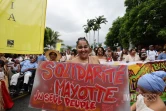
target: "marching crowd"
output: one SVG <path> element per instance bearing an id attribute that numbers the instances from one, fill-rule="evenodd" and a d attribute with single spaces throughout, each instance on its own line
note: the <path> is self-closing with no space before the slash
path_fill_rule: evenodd
<path id="1" fill-rule="evenodd" d="M 166 60 L 166 45 L 159 50 L 156 50 L 154 46 L 152 45 L 151 45 L 147 48 L 143 48 L 140 50 L 133 48 L 129 50 L 127 49 L 121 49 L 119 46 L 116 51 L 112 51 L 110 47 L 107 47 L 107 50 L 102 47 L 97 47 L 93 49 L 90 46 L 86 38 L 83 37 L 78 39 L 76 43 L 76 49 L 71 50 L 71 52 L 68 48 L 66 51 L 61 53 L 55 50 L 49 50 L 44 53 L 45 54 L 35 55 L 21 55 L 13 54 L 15 55 L 8 54 L 4 54 L 0 53 L 0 86 L 1 84 L 0 93 L 0 111 L 5 109 L 12 108 L 13 104 L 14 104 L 10 98 L 10 94 L 12 94 L 16 92 L 18 81 L 20 77 L 23 77 L 23 84 L 21 89 L 19 93 L 24 93 L 28 91 L 28 83 L 30 78 L 34 73 L 38 65 L 41 61 L 51 61 L 62 62 L 79 63 L 100 64 L 109 63 L 117 61 L 128 63 L 129 62 L 135 62 L 140 61 L 145 62 L 159 60 Z M 157 83 L 152 81 L 153 85 L 157 84 L 154 90 L 154 92 L 148 91 L 143 88 L 148 88 L 143 86 L 141 84 L 147 80 L 143 80 L 140 82 L 140 86 L 143 91 L 142 92 L 150 93 L 154 93 L 155 91 L 155 94 L 161 93 L 164 91 L 160 88 L 161 84 L 158 85 Z M 164 85 L 166 85 L 165 84 L 161 82 L 166 77 L 166 73 L 164 71 L 157 74 L 159 75 L 163 75 L 159 78 L 162 78 L 160 82 Z M 157 110 L 159 111 L 165 111 L 165 109 L 163 110 L 163 106 L 161 104 L 161 100 L 159 106 L 160 106 L 162 110 Z M 131 111 L 132 110 L 134 109 L 136 107 L 132 107 Z M 155 104 L 159 104 L 157 101 L 156 103 L 152 103 Z M 153 108 L 149 107 L 149 109 L 155 109 Z M 145 110 L 148 111 L 154 111 L 152 110 Z M 152 78 L 156 77 L 157 76 L 153 76 Z M 156 89 L 159 87 L 160 90 Z M 8 101 L 5 100 L 8 99 Z M 7 89 L 9 88 L 10 90 Z M 146 106 L 146 101 L 145 104 Z M 139 107 L 138 105 L 137 108 Z"/>

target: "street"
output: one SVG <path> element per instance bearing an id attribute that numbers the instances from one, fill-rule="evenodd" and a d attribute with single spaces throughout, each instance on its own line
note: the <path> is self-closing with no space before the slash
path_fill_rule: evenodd
<path id="1" fill-rule="evenodd" d="M 24 95 L 26 96 L 14 98 L 13 103 L 14 101 L 14 105 L 12 109 L 6 111 L 42 111 L 39 109 L 29 108 L 28 105 L 29 105 L 30 95 Z"/>

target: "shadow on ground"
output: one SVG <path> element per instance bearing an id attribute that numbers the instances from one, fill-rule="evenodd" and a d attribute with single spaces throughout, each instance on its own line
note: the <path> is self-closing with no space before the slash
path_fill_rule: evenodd
<path id="1" fill-rule="evenodd" d="M 41 109 L 36 109 L 27 107 L 29 106 L 30 95 L 27 95 L 23 97 L 15 100 L 13 101 L 14 103 L 14 105 L 12 109 L 8 110 L 5 111 L 41 111 Z"/>

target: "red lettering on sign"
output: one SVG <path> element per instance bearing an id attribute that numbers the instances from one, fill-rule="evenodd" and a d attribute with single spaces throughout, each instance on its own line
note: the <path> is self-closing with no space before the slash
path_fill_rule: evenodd
<path id="1" fill-rule="evenodd" d="M 117 99 L 114 97 L 112 96 L 114 96 L 114 92 L 118 92 L 118 88 L 116 87 L 113 88 L 113 87 L 110 88 L 108 87 L 105 94 L 103 98 L 104 98 L 103 101 L 103 102 L 108 103 L 112 103 L 116 102 Z"/>
<path id="2" fill-rule="evenodd" d="M 59 78 L 62 77 L 62 76 L 64 72 L 64 65 L 60 63 L 58 63 L 55 69 L 55 73 L 54 71 L 55 77 Z"/>
<path id="3" fill-rule="evenodd" d="M 78 99 L 85 100 L 88 96 L 88 92 L 86 87 L 80 87 L 80 89 L 78 91 Z"/>
<path id="4" fill-rule="evenodd" d="M 85 76 L 86 72 L 85 74 L 85 69 L 80 65 L 76 65 L 77 70 L 78 80 L 83 80 Z"/>
<path id="5" fill-rule="evenodd" d="M 66 65 L 65 70 L 63 76 L 63 78 L 69 78 L 71 76 L 69 76 L 70 64 L 64 64 Z"/>
<path id="6" fill-rule="evenodd" d="M 70 89 L 71 91 L 71 85 L 69 81 L 65 84 L 65 89 L 63 91 L 63 95 L 61 96 L 66 97 L 70 97 L 70 92 L 71 94 Z"/>
<path id="7" fill-rule="evenodd" d="M 76 99 L 64 98 L 64 103 L 66 107 L 73 107 L 77 109 L 83 109 L 88 110 L 92 110 L 96 109 L 96 102 L 82 101 Z"/>
<path id="8" fill-rule="evenodd" d="M 71 84 L 71 89 L 72 91 L 71 98 L 74 98 L 77 94 L 78 90 L 80 86 L 80 85 L 77 84 L 74 88 L 74 86 L 75 85 Z"/>
<path id="9" fill-rule="evenodd" d="M 95 85 L 98 90 L 96 97 L 97 97 L 97 102 L 100 103 L 101 103 L 102 98 L 102 94 L 106 92 L 106 88 L 103 87 L 97 84 Z"/>
<path id="10" fill-rule="evenodd" d="M 46 93 L 44 95 L 44 102 L 47 103 L 49 102 L 49 95 L 50 94 Z"/>
<path id="11" fill-rule="evenodd" d="M 72 64 L 71 69 L 71 77 L 72 79 L 76 79 L 75 76 L 76 71 L 75 64 Z"/>
<path id="12" fill-rule="evenodd" d="M 55 62 L 49 62 L 49 65 L 48 62 L 41 62 L 40 66 L 39 67 L 39 68 L 41 71 L 42 78 L 45 80 L 48 80 L 52 78 L 53 76 L 53 69 L 52 68 L 55 64 L 53 63 Z M 52 67 L 51 67 L 51 66 L 52 66 Z"/>
<path id="13" fill-rule="evenodd" d="M 64 87 L 66 82 L 65 78 L 60 84 L 59 80 L 55 80 L 54 87 L 54 93 L 58 95 L 64 91 Z M 60 93 L 60 91 L 61 91 L 61 92 Z"/>
<path id="14" fill-rule="evenodd" d="M 123 71 L 119 71 L 115 73 L 114 82 L 115 85 L 119 84 L 123 84 L 123 78 L 124 72 Z"/>
<path id="15" fill-rule="evenodd" d="M 91 65 L 88 65 L 87 68 L 86 72 L 85 81 L 86 82 L 90 81 L 90 83 L 94 83 L 94 78 L 92 69 Z"/>
<path id="16" fill-rule="evenodd" d="M 97 89 L 93 86 L 87 86 L 87 88 L 89 91 L 89 99 L 92 101 L 94 101 L 94 93 L 96 90 Z"/>
<path id="17" fill-rule="evenodd" d="M 101 66 L 95 66 L 93 69 L 94 78 L 98 78 L 97 77 L 100 79 L 102 79 L 101 73 L 102 71 Z"/>
<path id="18" fill-rule="evenodd" d="M 107 80 L 111 83 L 112 83 L 114 78 L 113 77 L 114 74 L 113 73 L 114 70 L 113 69 L 109 69 L 105 71 L 105 74 L 107 74 L 109 80 Z M 105 82 L 106 82 L 106 81 L 105 80 Z"/>

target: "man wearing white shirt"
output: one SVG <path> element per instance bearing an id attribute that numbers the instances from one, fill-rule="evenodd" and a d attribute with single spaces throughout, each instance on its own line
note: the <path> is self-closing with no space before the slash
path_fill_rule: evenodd
<path id="1" fill-rule="evenodd" d="M 122 52 L 120 47 L 117 47 L 117 53 L 119 57 L 118 56 L 118 61 L 120 61 L 120 59 Z"/>
<path id="2" fill-rule="evenodd" d="M 67 61 L 71 58 L 71 54 L 70 49 L 67 49 L 66 54 Z"/>
<path id="3" fill-rule="evenodd" d="M 154 50 L 154 46 L 152 45 L 150 45 L 149 48 L 149 50 L 147 50 L 147 56 L 150 61 L 155 61 L 158 55 L 157 51 Z"/>

